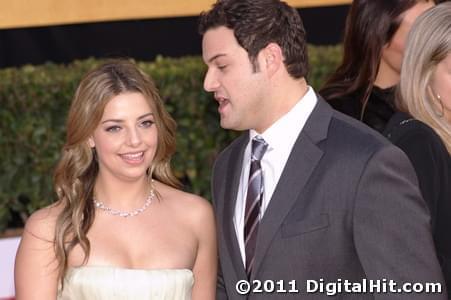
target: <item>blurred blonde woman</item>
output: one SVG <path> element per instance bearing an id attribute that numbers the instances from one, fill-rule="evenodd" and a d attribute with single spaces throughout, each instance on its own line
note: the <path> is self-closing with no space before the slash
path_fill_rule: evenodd
<path id="1" fill-rule="evenodd" d="M 67 124 L 67 139 L 55 175 L 55 188 L 59 199 L 55 204 L 35 212 L 28 220 L 17 255 L 15 271 L 16 299 L 106 300 L 131 299 L 214 299 L 216 280 L 216 246 L 214 218 L 210 204 L 203 198 L 179 191 L 177 180 L 171 172 L 169 162 L 175 150 L 175 122 L 167 113 L 152 81 L 131 62 L 124 60 L 116 60 L 104 64 L 89 72 L 82 80 L 78 87 L 69 112 Z"/>
<path id="2" fill-rule="evenodd" d="M 399 112 L 392 117 L 384 133 L 391 141 L 402 149 L 410 159 L 416 171 L 421 191 L 431 213 L 432 229 L 438 257 L 442 267 L 449 292 L 451 287 L 451 160 L 450 156 L 451 150 L 451 2 L 445 2 L 427 11 L 416 20 L 408 37 L 402 68 L 396 103 Z"/>

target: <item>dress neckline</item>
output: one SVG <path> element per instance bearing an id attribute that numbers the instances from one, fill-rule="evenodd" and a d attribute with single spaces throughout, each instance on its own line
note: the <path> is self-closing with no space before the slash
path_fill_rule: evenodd
<path id="1" fill-rule="evenodd" d="M 166 272 L 170 271 L 179 272 L 188 272 L 192 274 L 193 274 L 193 270 L 186 268 L 153 268 L 149 269 L 139 268 L 128 268 L 124 267 L 112 266 L 104 265 L 106 266 L 98 265 L 86 265 L 88 266 L 70 267 L 68 268 L 68 272 L 72 272 L 93 269 L 91 270 L 100 269 L 107 270 L 105 269 L 115 270 L 130 271 L 151 272 Z"/>

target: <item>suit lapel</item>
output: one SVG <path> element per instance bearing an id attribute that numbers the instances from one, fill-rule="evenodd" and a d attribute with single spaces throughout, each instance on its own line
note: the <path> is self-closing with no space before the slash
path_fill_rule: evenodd
<path id="1" fill-rule="evenodd" d="M 294 145 L 270 202 L 261 221 L 258 233 L 253 278 L 258 272 L 264 257 L 275 235 L 291 208 L 298 199 L 307 182 L 323 155 L 323 151 L 318 147 L 317 143 L 327 137 L 327 129 L 329 125 L 332 113 L 332 109 L 319 98 L 317 104 Z"/>
<path id="2" fill-rule="evenodd" d="M 242 163 L 245 149 L 249 139 L 248 134 L 244 134 L 239 138 L 241 139 L 233 149 L 230 154 L 231 159 L 225 176 L 227 176 L 225 186 L 227 187 L 224 194 L 223 205 L 224 203 L 223 211 L 224 211 L 222 223 L 227 250 L 231 258 L 238 278 L 245 279 L 246 275 L 238 243 L 233 221 L 234 217 L 238 190 L 242 168 Z"/>

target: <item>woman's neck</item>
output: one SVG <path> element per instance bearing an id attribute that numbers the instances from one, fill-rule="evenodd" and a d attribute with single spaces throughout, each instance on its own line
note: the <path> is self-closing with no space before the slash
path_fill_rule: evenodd
<path id="1" fill-rule="evenodd" d="M 381 60 L 374 84 L 376 86 L 382 89 L 392 87 L 398 84 L 400 79 L 400 76 L 398 71 L 394 69 L 383 60 Z"/>
<path id="2" fill-rule="evenodd" d="M 150 191 L 150 181 L 145 177 L 135 181 L 122 181 L 115 178 L 106 178 L 102 176 L 98 176 L 96 180 L 94 191 L 95 198 L 109 206 L 114 206 L 115 209 L 129 210 L 140 206 L 144 202 Z"/>

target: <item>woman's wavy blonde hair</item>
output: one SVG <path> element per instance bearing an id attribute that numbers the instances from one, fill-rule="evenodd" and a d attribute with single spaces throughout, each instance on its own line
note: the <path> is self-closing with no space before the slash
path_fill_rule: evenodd
<path id="1" fill-rule="evenodd" d="M 443 107 L 440 101 L 432 91 L 431 86 L 432 78 L 438 64 L 446 58 L 451 52 L 451 2 L 445 2 L 430 9 L 420 16 L 415 22 L 408 36 L 402 66 L 400 83 L 397 92 L 396 104 L 399 110 L 406 112 L 415 118 L 429 125 L 442 139 L 449 153 L 451 153 L 451 125 L 443 115 Z"/>
<path id="2" fill-rule="evenodd" d="M 158 144 L 153 162 L 148 171 L 148 176 L 174 187 L 179 187 L 179 183 L 173 174 L 170 167 L 170 161 L 175 149 L 175 122 L 166 111 L 153 81 L 132 62 L 124 59 L 117 59 L 105 63 L 88 72 L 81 81 L 74 95 L 69 112 L 67 122 L 67 135 L 61 158 L 56 168 L 54 176 L 54 182 L 59 204 L 62 205 L 62 210 L 56 221 L 54 244 L 55 252 L 58 263 L 58 274 L 61 285 L 68 268 L 68 253 L 79 243 L 85 255 L 84 262 L 88 260 L 90 249 L 90 243 L 87 237 L 87 233 L 93 223 L 95 211 L 92 199 L 94 186 L 98 170 L 98 166 L 93 149 L 89 147 L 88 140 L 100 122 L 106 105 L 114 97 L 123 93 L 135 92 L 143 95 L 147 101 L 153 113 L 158 135 Z"/>

